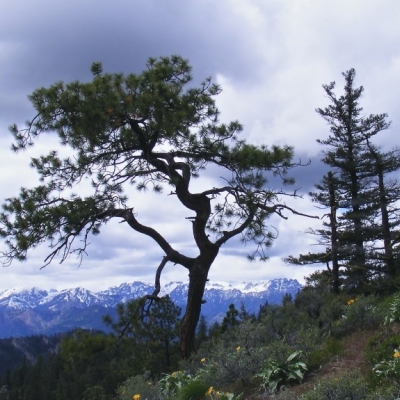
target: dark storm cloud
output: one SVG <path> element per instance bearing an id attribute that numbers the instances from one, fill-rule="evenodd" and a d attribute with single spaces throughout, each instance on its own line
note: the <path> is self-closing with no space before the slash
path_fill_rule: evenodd
<path id="1" fill-rule="evenodd" d="M 142 70 L 148 57 L 176 54 L 189 58 L 198 73 L 208 75 L 220 70 L 238 80 L 242 76 L 254 76 L 252 65 L 256 64 L 251 55 L 245 57 L 246 41 L 235 19 L 221 18 L 224 13 L 229 14 L 226 3 L 206 1 L 202 2 L 174 1 L 165 2 L 151 1 L 130 1 L 122 0 L 101 2 L 90 0 L 84 2 L 72 1 L 53 2 L 46 0 L 31 2 L 18 0 L 7 6 L 3 7 L 0 31 L 2 45 L 10 49 L 6 59 L 2 56 L 2 88 L 20 92 L 33 90 L 37 85 L 47 85 L 57 80 L 70 80 L 90 77 L 89 69 L 92 61 L 103 61 L 106 71 L 138 72 Z"/>
<path id="2" fill-rule="evenodd" d="M 329 171 L 329 167 L 321 161 L 321 158 L 317 156 L 308 158 L 305 154 L 303 157 L 300 153 L 299 156 L 302 164 L 294 168 L 289 172 L 288 176 L 295 178 L 295 183 L 291 187 L 297 190 L 299 194 L 306 195 L 311 191 L 315 191 L 315 185 L 319 183 L 322 179 L 325 174 Z"/>

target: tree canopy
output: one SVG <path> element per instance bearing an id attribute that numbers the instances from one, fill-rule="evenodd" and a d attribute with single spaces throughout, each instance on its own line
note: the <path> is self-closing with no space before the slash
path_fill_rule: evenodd
<path id="1" fill-rule="evenodd" d="M 15 125 L 10 128 L 15 140 L 13 150 L 19 152 L 34 144 L 36 138 L 44 133 L 57 134 L 61 144 L 68 147 L 73 153 L 70 157 L 62 158 L 55 149 L 38 158 L 32 158 L 31 164 L 40 176 L 41 184 L 33 188 L 21 188 L 19 195 L 5 201 L 0 218 L 0 233 L 9 248 L 3 253 L 3 263 L 8 264 L 14 260 L 25 260 L 29 250 L 43 243 L 49 243 L 50 251 L 43 264 L 47 265 L 55 259 L 63 261 L 73 254 L 81 258 L 86 252 L 90 236 L 98 234 L 103 226 L 111 219 L 119 219 L 126 223 L 132 230 L 152 238 L 165 254 L 156 272 L 155 299 L 159 293 L 161 272 L 169 261 L 189 270 L 189 291 L 187 308 L 181 324 L 181 353 L 186 358 L 194 349 L 195 328 L 200 315 L 201 303 L 208 272 L 222 245 L 239 234 L 243 242 L 253 242 L 255 246 L 249 256 L 266 260 L 265 250 L 275 238 L 266 221 L 273 213 L 285 218 L 284 211 L 297 212 L 282 202 L 282 196 L 297 194 L 287 192 L 280 186 L 276 191 L 268 186 L 267 172 L 281 178 L 282 185 L 292 183 L 286 174 L 293 165 L 293 149 L 289 146 L 255 146 L 240 138 L 242 127 L 238 120 L 227 124 L 219 123 L 219 112 L 214 99 L 222 89 L 208 78 L 197 86 L 193 82 L 189 61 L 177 56 L 148 59 L 146 70 L 139 74 L 103 73 L 101 63 L 92 63 L 93 80 L 89 82 L 56 83 L 49 87 L 36 89 L 29 98 L 37 113 L 23 129 Z M 141 223 L 140 215 L 135 214 L 135 201 L 131 187 L 141 190 L 150 188 L 159 193 L 166 190 L 176 197 L 178 203 L 190 210 L 194 244 L 199 249 L 196 257 L 187 256 L 171 245 L 167 238 L 154 228 Z M 195 193 L 192 182 L 207 167 L 213 165 L 221 170 L 219 184 Z M 92 193 L 86 196 L 75 193 L 80 182 L 87 178 L 91 181 Z"/>

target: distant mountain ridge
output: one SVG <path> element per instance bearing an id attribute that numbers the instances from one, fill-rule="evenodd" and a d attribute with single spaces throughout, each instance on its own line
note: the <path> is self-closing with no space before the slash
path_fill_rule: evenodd
<path id="1" fill-rule="evenodd" d="M 114 310 L 117 304 L 152 293 L 155 288 L 152 284 L 137 282 L 126 283 L 97 292 L 93 292 L 80 287 L 58 291 L 35 288 L 13 288 L 0 292 L 0 338 L 24 336 L 35 334 L 50 334 L 66 331 L 77 327 L 106 330 L 102 322 L 102 315 L 106 314 L 115 315 Z M 282 298 L 285 294 L 295 295 L 301 286 L 297 280 L 283 278 L 260 282 L 245 282 L 235 285 L 219 282 L 207 284 L 204 296 L 205 303 L 202 308 L 202 313 L 208 321 L 221 319 L 232 302 L 238 308 L 244 303 L 246 309 L 256 313 L 261 305 L 267 301 L 272 304 L 281 302 Z M 183 309 L 185 308 L 188 284 L 180 282 L 172 282 L 163 286 L 160 296 L 168 294 L 175 303 Z"/>

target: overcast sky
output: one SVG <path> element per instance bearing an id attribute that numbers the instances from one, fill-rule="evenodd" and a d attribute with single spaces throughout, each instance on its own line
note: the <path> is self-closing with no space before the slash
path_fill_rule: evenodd
<path id="1" fill-rule="evenodd" d="M 244 126 L 244 136 L 248 142 L 256 144 L 287 144 L 295 147 L 296 159 L 313 161 L 310 166 L 292 171 L 298 182 L 293 187 L 306 194 L 321 179 L 325 167 L 319 162 L 321 149 L 315 139 L 326 138 L 330 127 L 316 114 L 315 109 L 329 104 L 321 85 L 336 80 L 339 93 L 343 85 L 342 72 L 354 67 L 357 72 L 357 85 L 363 85 L 365 89 L 362 105 L 366 114 L 387 112 L 392 123 L 391 128 L 376 139 L 384 146 L 399 145 L 400 31 L 400 2 L 396 0 L 185 0 L 79 0 L 32 0 L 0 1 L 0 174 L 1 200 L 17 195 L 21 186 L 29 187 L 37 183 L 37 176 L 29 167 L 30 157 L 47 152 L 58 144 L 56 138 L 48 136 L 28 152 L 15 154 L 10 151 L 12 140 L 8 127 L 13 123 L 21 124 L 34 116 L 34 111 L 26 97 L 35 89 L 58 81 L 87 80 L 91 78 L 90 68 L 92 61 L 102 61 L 105 72 L 141 72 L 148 58 L 178 54 L 190 60 L 196 82 L 209 76 L 222 85 L 223 91 L 217 99 L 222 121 L 239 120 Z M 25 263 L 16 262 L 6 268 L 0 267 L 0 291 L 17 286 L 35 286 L 60 289 L 79 286 L 98 291 L 126 281 L 140 280 L 150 283 L 163 254 L 154 242 L 113 221 L 104 227 L 101 234 L 94 239 L 81 266 L 72 258 L 61 265 L 55 263 L 41 270 L 47 249 L 43 247 L 32 252 Z M 245 259 L 249 249 L 235 241 L 224 246 L 211 269 L 209 278 L 214 281 L 254 281 L 285 277 L 302 280 L 315 268 L 287 266 L 281 258 L 308 252 L 314 240 L 303 232 L 310 226 L 319 226 L 312 220 L 288 215 L 288 221 L 273 217 L 271 224 L 280 231 L 265 263 L 250 263 Z M 134 206 L 144 223 L 153 224 L 180 250 L 190 255 L 196 254 L 190 235 L 190 224 L 183 209 L 174 206 L 170 197 L 147 195 L 137 197 Z M 162 282 L 174 280 L 187 281 L 187 271 L 180 266 L 167 265 Z M 299 211 L 313 214 L 318 213 L 305 195 L 294 204 Z M 206 181 L 211 182 L 212 172 L 208 171 Z"/>

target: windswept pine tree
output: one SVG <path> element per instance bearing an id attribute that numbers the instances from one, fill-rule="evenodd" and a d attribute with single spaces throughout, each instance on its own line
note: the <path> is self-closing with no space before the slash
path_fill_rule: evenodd
<path id="1" fill-rule="evenodd" d="M 284 195 L 295 196 L 292 192 L 271 188 L 268 183 L 268 175 L 276 175 L 285 185 L 293 181 L 286 175 L 293 166 L 293 149 L 289 146 L 255 146 L 240 138 L 243 126 L 237 121 L 225 124 L 219 122 L 219 113 L 214 98 L 222 90 L 208 78 L 197 87 L 192 82 L 191 65 L 179 56 L 149 59 L 146 71 L 139 74 L 104 74 L 100 62 L 92 65 L 93 80 L 87 83 L 75 82 L 67 84 L 59 82 L 47 88 L 39 88 L 29 97 L 37 113 L 22 129 L 14 125 L 11 130 L 15 140 L 14 151 L 28 149 L 41 134 L 58 135 L 61 146 L 67 146 L 73 155 L 63 159 L 55 149 L 43 156 L 31 160 L 42 183 L 34 188 L 22 188 L 18 196 L 6 200 L 0 218 L 0 233 L 9 249 L 4 253 L 4 264 L 27 258 L 28 251 L 45 242 L 50 248 L 44 266 L 57 259 L 62 262 L 72 254 L 81 257 L 87 253 L 91 235 L 97 235 L 108 221 L 118 219 L 134 234 L 141 234 L 151 238 L 164 254 L 157 268 L 154 298 L 160 293 L 160 276 L 165 266 L 170 263 L 182 266 L 185 275 L 190 274 L 187 306 L 180 325 L 180 350 L 183 357 L 188 357 L 195 349 L 195 334 L 209 271 L 222 246 L 237 235 L 245 243 L 253 242 L 255 246 L 248 256 L 263 260 L 267 258 L 265 251 L 275 237 L 268 227 L 268 218 L 275 214 L 286 218 L 285 212 L 297 212 L 283 202 Z M 143 216 L 135 211 L 136 198 L 132 194 L 134 188 L 141 190 L 151 188 L 157 193 L 165 192 L 175 199 L 177 208 L 181 207 L 182 220 L 190 224 L 196 256 L 189 255 L 172 242 L 167 232 L 162 232 L 143 222 Z M 192 179 L 199 178 L 205 169 L 211 166 L 219 172 L 210 188 L 195 189 Z M 91 194 L 76 193 L 85 178 L 91 183 Z M 170 221 L 171 226 L 177 223 L 176 219 Z"/>

